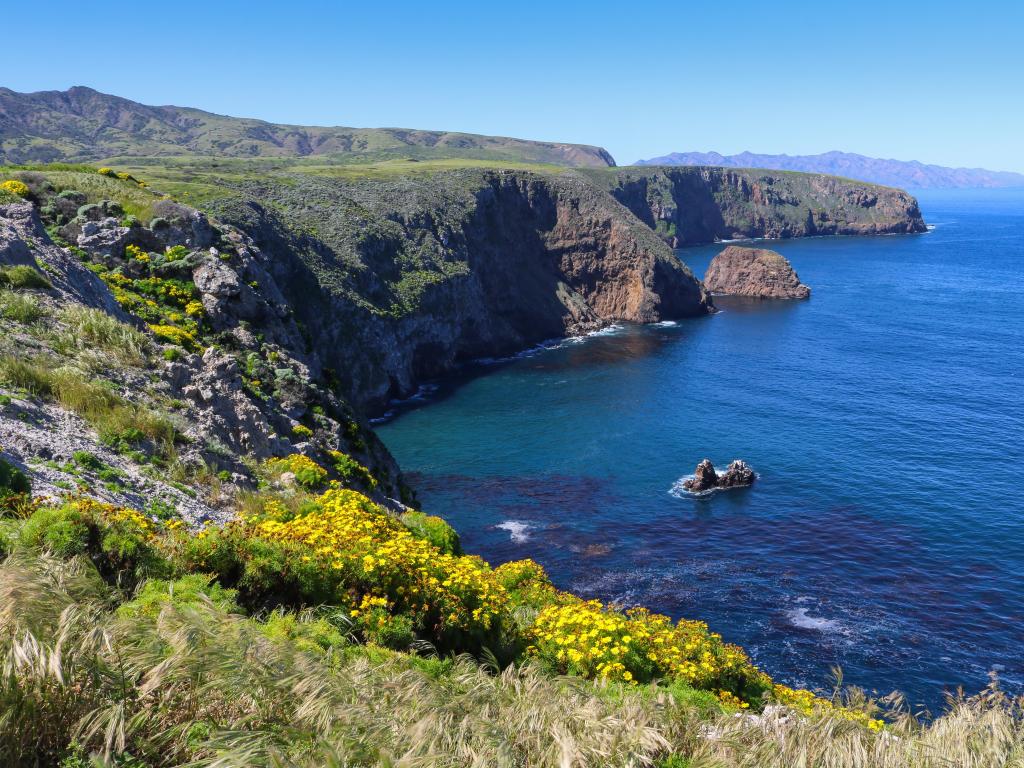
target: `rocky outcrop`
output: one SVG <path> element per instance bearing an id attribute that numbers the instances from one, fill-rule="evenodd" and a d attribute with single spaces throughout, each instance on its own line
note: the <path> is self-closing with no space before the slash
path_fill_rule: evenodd
<path id="1" fill-rule="evenodd" d="M 859 235 L 926 232 L 917 201 L 905 191 L 836 177 L 789 172 L 706 167 L 635 167 L 629 168 L 582 171 L 605 188 L 673 247 L 740 238 L 786 238 L 816 235 Z"/>
<path id="2" fill-rule="evenodd" d="M 694 477 L 683 480 L 683 488 L 693 493 L 702 493 L 710 490 L 749 486 L 753 484 L 756 476 L 752 469 L 742 460 L 733 460 L 723 474 L 719 475 L 709 459 L 703 459 L 695 469 Z"/>
<path id="3" fill-rule="evenodd" d="M 713 258 L 704 276 L 705 288 L 714 293 L 776 299 L 804 299 L 810 297 L 810 288 L 800 282 L 798 275 L 785 257 L 769 249 L 729 246 Z"/>

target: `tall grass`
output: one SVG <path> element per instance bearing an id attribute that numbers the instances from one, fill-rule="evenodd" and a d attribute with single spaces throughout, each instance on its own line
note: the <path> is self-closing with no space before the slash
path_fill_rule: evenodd
<path id="1" fill-rule="evenodd" d="M 55 349 L 59 354 L 67 355 L 72 353 L 98 349 L 112 356 L 117 362 L 136 367 L 145 365 L 151 342 L 146 335 L 131 326 L 121 322 L 106 312 L 78 305 L 70 305 L 60 313 L 60 319 L 67 327 L 54 338 Z"/>
<path id="2" fill-rule="evenodd" d="M 0 290 L 0 314 L 3 318 L 25 324 L 33 323 L 41 318 L 45 313 L 37 298 L 33 295 L 10 290 Z"/>
<path id="3" fill-rule="evenodd" d="M 166 453 L 176 439 L 176 429 L 167 418 L 153 410 L 127 400 L 104 385 L 89 380 L 73 368 L 54 368 L 45 361 L 12 356 L 0 356 L 0 381 L 12 387 L 22 389 L 33 395 L 56 402 L 80 416 L 96 430 L 103 441 L 111 444 L 134 443 L 149 439 L 161 453 Z"/>

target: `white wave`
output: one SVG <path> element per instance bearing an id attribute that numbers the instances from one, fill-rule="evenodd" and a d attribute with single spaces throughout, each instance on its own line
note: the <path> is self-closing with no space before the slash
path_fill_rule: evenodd
<path id="1" fill-rule="evenodd" d="M 799 628 L 817 631 L 827 633 L 838 632 L 842 630 L 842 624 L 838 621 L 821 617 L 812 616 L 808 614 L 808 609 L 804 607 L 800 607 L 787 611 L 786 615 L 792 625 Z"/>
<path id="2" fill-rule="evenodd" d="M 529 531 L 535 527 L 522 521 L 508 520 L 496 525 L 495 528 L 510 532 L 510 538 L 512 542 L 519 544 L 523 543 L 529 540 Z"/>
<path id="3" fill-rule="evenodd" d="M 671 320 L 666 320 L 654 324 L 653 323 L 654 327 L 673 327 L 678 326 L 678 322 Z"/>

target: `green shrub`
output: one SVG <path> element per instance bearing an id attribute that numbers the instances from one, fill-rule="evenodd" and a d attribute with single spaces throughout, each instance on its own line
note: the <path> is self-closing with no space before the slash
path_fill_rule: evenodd
<path id="1" fill-rule="evenodd" d="M 350 624 L 338 610 L 331 613 L 306 611 L 301 613 L 289 612 L 279 609 L 270 613 L 262 624 L 261 629 L 267 637 L 276 642 L 286 642 L 300 652 L 320 653 L 345 647 L 350 643 L 349 635 L 339 625 L 346 628 Z"/>
<path id="2" fill-rule="evenodd" d="M 355 482 L 365 488 L 372 489 L 377 486 L 377 482 L 370 471 L 350 456 L 339 451 L 332 450 L 327 452 L 331 458 L 333 467 L 341 478 L 342 482 L 349 485 Z"/>
<path id="3" fill-rule="evenodd" d="M 43 316 L 44 312 L 38 301 L 34 296 L 9 290 L 0 291 L 0 315 L 6 319 L 26 324 L 34 322 Z"/>
<path id="4" fill-rule="evenodd" d="M 404 512 L 400 517 L 401 522 L 417 537 L 428 541 L 444 553 L 457 555 L 462 553 L 459 537 L 454 528 L 440 517 L 428 515 L 419 511 Z"/>
<path id="5" fill-rule="evenodd" d="M 226 613 L 237 613 L 241 610 L 236 602 L 237 591 L 221 587 L 212 576 L 199 574 L 189 574 L 174 580 L 152 579 L 144 582 L 134 598 L 119 607 L 118 612 L 120 616 L 129 618 L 143 615 L 155 617 L 164 606 L 189 607 L 207 602 L 213 605 L 216 609 Z"/>
<path id="6" fill-rule="evenodd" d="M 84 469 L 91 470 L 100 470 L 106 466 L 100 459 L 90 452 L 82 450 L 74 451 L 72 458 L 74 462 Z"/>
<path id="7" fill-rule="evenodd" d="M 7 286 L 13 289 L 51 289 L 52 285 L 48 278 L 32 267 L 27 265 L 16 265 L 0 267 L 0 286 Z"/>
<path id="8" fill-rule="evenodd" d="M 23 500 L 31 494 L 31 483 L 27 475 L 4 459 L 0 459 L 0 518 L 6 513 L 15 511 L 19 501 Z"/>
<path id="9" fill-rule="evenodd" d="M 171 571 L 170 563 L 158 548 L 156 525 L 136 511 L 100 503 L 87 499 L 81 499 L 56 507 L 39 509 L 26 520 L 19 535 L 19 544 L 29 549 L 46 551 L 63 558 L 84 554 L 88 556 L 107 581 L 124 586 L 131 586 L 145 579 L 166 577 Z"/>

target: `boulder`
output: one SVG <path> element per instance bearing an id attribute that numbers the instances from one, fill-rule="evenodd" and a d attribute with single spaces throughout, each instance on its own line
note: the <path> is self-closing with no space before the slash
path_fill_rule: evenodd
<path id="1" fill-rule="evenodd" d="M 683 481 L 683 487 L 690 492 L 699 493 L 719 488 L 743 487 L 752 485 L 756 476 L 753 470 L 742 460 L 734 460 L 722 474 L 717 473 L 711 461 L 705 457 L 696 467 L 693 478 L 689 478 Z"/>
<path id="2" fill-rule="evenodd" d="M 693 478 L 683 481 L 684 488 L 693 492 L 699 492 L 718 487 L 718 476 L 711 461 L 705 458 L 697 466 Z"/>
<path id="3" fill-rule="evenodd" d="M 753 484 L 755 477 L 754 471 L 742 460 L 737 459 L 730 463 L 725 473 L 718 477 L 718 487 L 724 488 L 748 486 Z"/>
<path id="4" fill-rule="evenodd" d="M 810 297 L 810 288 L 800 282 L 798 275 L 785 257 L 769 249 L 729 246 L 713 258 L 705 274 L 704 282 L 707 289 L 713 293 L 727 294 L 761 298 L 786 299 L 804 299 Z"/>

